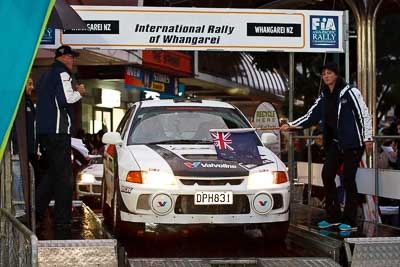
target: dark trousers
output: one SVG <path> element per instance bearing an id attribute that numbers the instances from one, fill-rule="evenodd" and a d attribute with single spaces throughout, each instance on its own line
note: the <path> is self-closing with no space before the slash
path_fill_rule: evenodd
<path id="1" fill-rule="evenodd" d="M 333 142 L 330 146 L 327 152 L 327 156 L 322 171 L 322 177 L 325 191 L 326 201 L 326 208 L 328 219 L 333 222 L 341 222 L 355 226 L 357 217 L 357 193 L 358 195 L 355 177 L 364 150 L 362 148 L 343 150 L 339 150 L 337 143 Z M 343 174 L 344 178 L 344 187 L 346 194 L 345 206 L 343 216 L 342 216 L 335 182 L 335 178 L 338 170 L 342 163 L 344 168 Z"/>
<path id="2" fill-rule="evenodd" d="M 37 189 L 36 196 L 36 212 L 39 219 L 43 217 L 53 196 L 55 200 L 54 215 L 54 224 L 69 224 L 72 220 L 72 200 L 73 182 L 71 160 L 71 139 L 70 135 L 64 134 L 56 134 L 52 135 L 41 135 L 39 140 L 42 152 L 46 167 Z"/>

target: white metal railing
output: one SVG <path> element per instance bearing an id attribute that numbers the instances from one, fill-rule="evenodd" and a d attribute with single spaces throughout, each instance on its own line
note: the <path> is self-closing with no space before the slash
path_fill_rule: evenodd
<path id="1" fill-rule="evenodd" d="M 357 190 L 360 194 L 371 195 L 375 196 L 375 218 L 379 218 L 379 201 L 378 197 L 383 197 L 400 200 L 400 170 L 373 168 L 359 168 L 356 175 Z M 308 147 L 308 162 L 297 162 L 297 181 L 308 185 L 308 204 L 311 204 L 311 185 L 323 186 L 321 176 L 321 172 L 323 164 L 313 163 L 312 162 L 310 140 L 318 138 L 315 136 L 293 136 L 292 139 L 306 139 Z M 374 143 L 373 166 L 377 166 L 378 152 L 378 141 L 384 139 L 400 139 L 400 136 L 374 136 Z M 379 219 L 374 222 L 379 224 Z"/>
<path id="2" fill-rule="evenodd" d="M 22 266 L 31 266 L 36 267 L 38 264 L 38 240 L 35 234 L 19 221 L 5 209 L 0 208 L 0 266 L 13 266 L 17 267 Z"/>

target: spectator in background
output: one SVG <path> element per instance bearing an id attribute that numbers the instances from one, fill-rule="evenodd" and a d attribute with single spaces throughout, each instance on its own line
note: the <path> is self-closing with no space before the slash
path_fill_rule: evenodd
<path id="1" fill-rule="evenodd" d="M 34 88 L 33 78 L 29 77 L 26 84 L 24 95 L 21 101 L 11 135 L 12 139 L 12 166 L 13 182 L 12 186 L 13 190 L 13 200 L 15 204 L 16 217 L 20 217 L 25 214 L 24 195 L 23 184 L 22 169 L 21 160 L 25 158 L 20 155 L 20 149 L 25 149 L 23 140 L 20 138 L 26 138 L 26 146 L 25 154 L 27 151 L 28 160 L 31 165 L 36 168 L 36 159 L 35 128 L 35 107 L 30 97 Z M 21 133 L 17 133 L 17 128 L 23 126 L 18 123 L 25 123 L 25 132 Z M 25 112 L 25 119 L 24 117 L 21 112 Z M 30 170 L 33 168 L 28 168 L 28 175 Z M 22 141 L 20 145 L 18 140 Z M 29 174 L 33 176 L 33 173 Z"/>
<path id="2" fill-rule="evenodd" d="M 312 135 L 317 137 L 314 140 L 313 144 L 311 146 L 312 163 L 324 163 L 326 157 L 324 148 L 323 143 L 323 138 L 322 131 L 318 128 L 317 128 L 313 131 Z"/>
<path id="3" fill-rule="evenodd" d="M 105 133 L 106 132 L 102 129 L 97 132 L 94 138 L 94 149 L 95 147 L 96 154 L 103 155 L 105 146 L 104 145 L 103 141 L 102 143 L 102 138 Z"/>
<path id="4" fill-rule="evenodd" d="M 35 180 L 35 189 L 40 181 L 39 165 L 38 160 L 39 159 L 38 152 L 38 148 L 36 138 L 36 131 L 35 127 L 36 121 L 36 110 L 33 102 L 31 97 L 34 89 L 34 81 L 30 76 L 26 85 L 25 91 L 26 123 L 27 141 L 28 159 L 33 168 Z"/>
<path id="5" fill-rule="evenodd" d="M 311 148 L 311 155 L 312 163 L 324 163 L 326 157 L 324 148 L 323 143 L 323 139 L 322 132 L 319 127 L 313 129 L 312 136 L 317 136 L 312 143 Z M 311 196 L 314 200 L 312 204 L 318 207 L 322 207 L 322 203 L 325 196 L 323 187 L 312 185 L 311 190 Z M 303 204 L 308 204 L 308 185 L 306 184 L 303 191 Z M 304 161 L 308 161 L 308 152 L 304 158 Z"/>
<path id="6" fill-rule="evenodd" d="M 293 141 L 294 149 L 294 157 L 295 161 L 300 161 L 307 155 L 307 151 L 305 148 L 305 144 L 303 139 L 295 138 L 295 136 Z"/>
<path id="7" fill-rule="evenodd" d="M 36 166 L 37 154 L 37 149 L 35 137 L 35 120 L 36 112 L 35 107 L 31 98 L 32 92 L 34 89 L 34 84 L 33 80 L 30 76 L 25 87 L 25 95 L 26 117 L 26 124 L 27 138 L 28 152 L 28 156 L 29 160 L 34 167 Z"/>
<path id="8" fill-rule="evenodd" d="M 84 144 L 86 143 L 86 139 L 85 141 L 86 135 L 85 130 L 83 128 L 79 128 L 77 131 L 76 136 L 77 139 L 81 139 Z"/>
<path id="9" fill-rule="evenodd" d="M 87 133 L 85 136 L 85 144 L 89 151 L 89 154 L 96 154 L 95 151 L 96 153 L 95 149 L 94 144 L 94 139 L 95 139 L 93 134 L 91 134 Z"/>
<path id="10" fill-rule="evenodd" d="M 398 145 L 400 141 L 399 139 L 383 139 L 382 144 L 379 148 L 379 155 L 377 161 L 378 168 L 383 169 L 397 169 L 399 162 Z M 399 212 L 393 213 L 381 212 L 381 218 L 383 223 L 399 227 L 400 217 Z M 388 136 L 393 136 L 400 135 L 400 123 L 396 123 L 392 123 L 381 131 L 381 135 Z M 382 197 L 379 197 L 379 204 L 381 211 L 389 207 L 399 207 L 400 203 L 399 200 Z"/>
<path id="11" fill-rule="evenodd" d="M 11 149 L 12 171 L 12 194 L 13 206 L 15 213 L 15 218 L 20 218 L 25 217 L 26 212 L 25 209 L 24 193 L 23 186 L 23 179 L 21 171 L 21 162 L 20 160 L 17 139 L 16 127 L 14 123 L 14 125 L 11 134 L 12 143 L 11 144 Z"/>
<path id="12" fill-rule="evenodd" d="M 383 139 L 382 145 L 379 148 L 379 153 L 377 161 L 378 167 L 378 168 L 385 169 L 395 169 L 396 167 L 397 153 L 397 141 L 395 140 L 387 139 Z M 386 128 L 385 128 L 381 131 L 381 135 L 387 136 L 396 135 L 396 127 L 395 123 L 393 127 L 393 124 Z"/>

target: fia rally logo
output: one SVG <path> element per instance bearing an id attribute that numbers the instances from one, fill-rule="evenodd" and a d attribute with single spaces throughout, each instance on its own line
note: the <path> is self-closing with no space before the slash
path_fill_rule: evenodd
<path id="1" fill-rule="evenodd" d="M 310 16 L 310 48 L 338 48 L 339 43 L 338 26 L 339 28 L 338 21 L 338 16 Z"/>

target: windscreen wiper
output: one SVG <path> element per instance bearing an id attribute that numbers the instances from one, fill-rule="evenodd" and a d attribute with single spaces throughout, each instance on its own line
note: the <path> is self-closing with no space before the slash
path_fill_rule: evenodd
<path id="1" fill-rule="evenodd" d="M 213 142 L 209 140 L 193 140 L 192 139 L 193 143 L 198 144 L 213 144 Z"/>
<path id="2" fill-rule="evenodd" d="M 147 143 L 146 143 L 147 145 L 164 144 L 210 144 L 214 143 L 212 141 L 204 140 L 194 140 L 182 139 L 178 139 L 176 140 L 170 140 L 158 141 Z"/>

